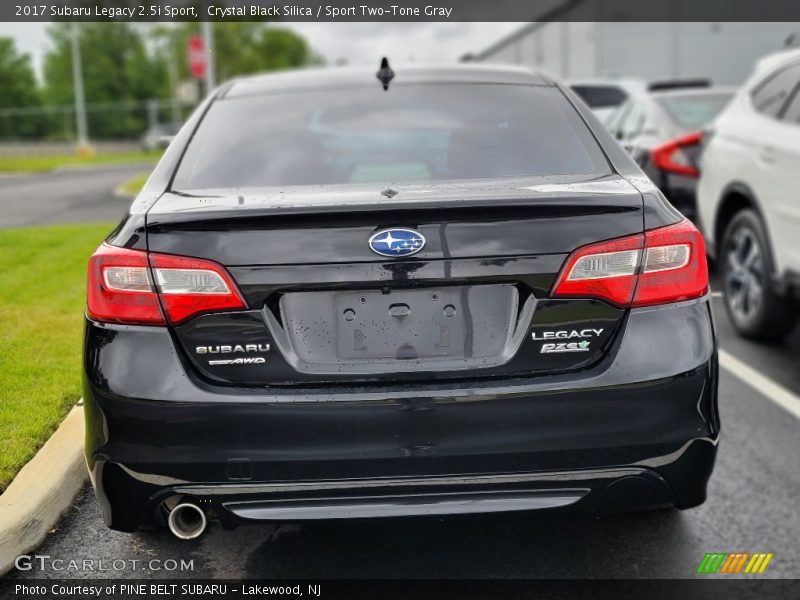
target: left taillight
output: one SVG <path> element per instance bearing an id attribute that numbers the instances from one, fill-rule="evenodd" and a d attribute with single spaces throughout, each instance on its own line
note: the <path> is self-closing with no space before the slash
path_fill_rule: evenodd
<path id="1" fill-rule="evenodd" d="M 212 261 L 116 247 L 103 243 L 90 259 L 88 272 L 87 315 L 93 320 L 112 323 L 150 325 L 179 324 L 201 313 L 247 308 L 246 304 L 229 274 L 222 266 Z"/>
<path id="2" fill-rule="evenodd" d="M 569 256 L 558 277 L 551 293 L 551 297 L 596 298 L 621 307 L 637 307 L 668 303 L 700 297 L 708 291 L 708 275 L 704 241 L 701 234 L 687 219 L 676 224 L 647 231 L 643 233 L 589 245 L 578 249 Z"/>
<path id="3" fill-rule="evenodd" d="M 702 132 L 693 132 L 668 141 L 656 147 L 651 150 L 651 161 L 656 168 L 663 172 L 681 175 L 694 178 L 699 177 L 699 171 L 690 154 L 695 148 L 698 152 L 703 138 Z"/>
<path id="4" fill-rule="evenodd" d="M 88 269 L 87 314 L 93 320 L 103 322 L 129 324 L 164 325 L 165 323 L 153 285 L 149 269 L 147 252 L 111 246 L 105 243 L 100 246 L 90 259 Z"/>

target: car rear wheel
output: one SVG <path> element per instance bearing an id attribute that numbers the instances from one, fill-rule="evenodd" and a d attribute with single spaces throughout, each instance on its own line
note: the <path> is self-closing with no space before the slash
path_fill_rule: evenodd
<path id="1" fill-rule="evenodd" d="M 771 284 L 771 275 L 774 270 L 766 229 L 759 216 L 754 211 L 747 209 L 736 214 L 729 224 L 723 236 L 719 260 L 724 288 L 725 307 L 733 325 L 742 336 L 754 339 L 773 340 L 781 338 L 792 328 L 797 316 L 793 312 L 787 300 L 777 295 Z"/>

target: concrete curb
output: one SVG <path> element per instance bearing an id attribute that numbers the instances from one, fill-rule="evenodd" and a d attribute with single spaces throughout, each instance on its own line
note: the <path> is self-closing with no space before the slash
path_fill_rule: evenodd
<path id="1" fill-rule="evenodd" d="M 13 569 L 16 557 L 37 547 L 68 508 L 87 479 L 87 474 L 83 454 L 84 431 L 83 406 L 76 406 L 70 412 L 53 435 L 30 461 L 21 470 L 0 497 L 0 576 Z"/>

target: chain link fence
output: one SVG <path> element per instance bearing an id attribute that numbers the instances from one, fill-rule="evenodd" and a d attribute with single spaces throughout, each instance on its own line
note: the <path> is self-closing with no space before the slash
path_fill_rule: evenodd
<path id="1" fill-rule="evenodd" d="M 170 100 L 154 99 L 153 100 L 98 103 L 87 103 L 86 110 L 89 138 L 93 145 L 106 145 L 123 142 L 128 146 L 135 143 L 150 144 L 155 137 L 173 134 L 193 108 L 193 104 Z M 63 144 L 77 142 L 75 105 L 58 105 L 37 107 L 0 108 L 0 146 L 14 145 L 22 149 L 28 147 L 31 154 L 35 152 L 37 147 L 44 151 L 49 146 L 63 147 Z"/>

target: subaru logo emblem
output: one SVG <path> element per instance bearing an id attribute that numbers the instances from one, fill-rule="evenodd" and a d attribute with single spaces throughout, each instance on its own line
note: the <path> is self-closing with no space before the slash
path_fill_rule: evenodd
<path id="1" fill-rule="evenodd" d="M 369 238 L 369 245 L 372 251 L 380 255 L 390 257 L 404 257 L 413 255 L 422 250 L 426 242 L 425 237 L 420 233 L 411 229 L 401 228 L 391 228 L 378 231 Z"/>

